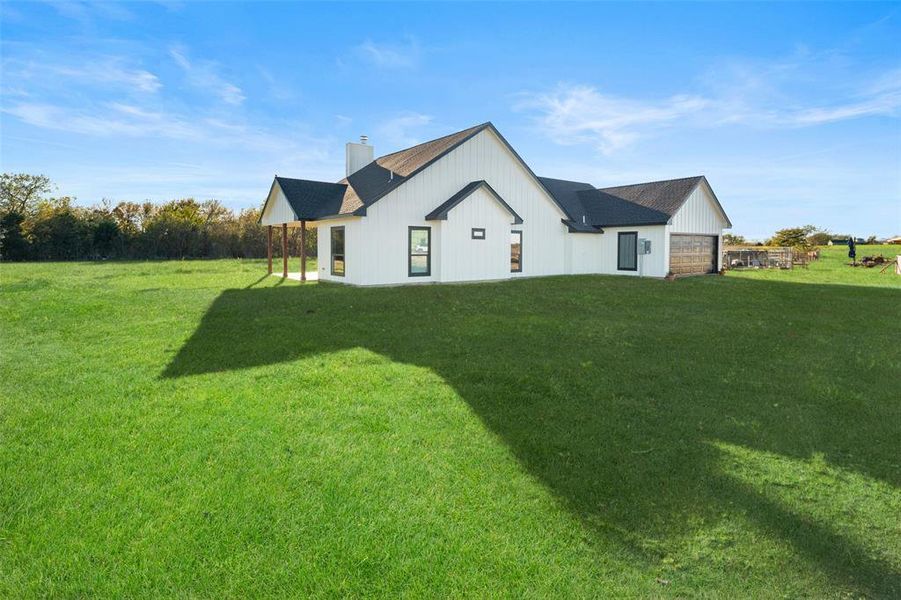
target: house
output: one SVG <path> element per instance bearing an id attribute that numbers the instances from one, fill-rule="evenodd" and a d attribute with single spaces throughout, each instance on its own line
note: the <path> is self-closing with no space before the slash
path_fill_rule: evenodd
<path id="1" fill-rule="evenodd" d="M 584 183 L 537 176 L 491 123 L 486 123 L 374 159 L 374 150 L 366 138 L 346 146 L 346 177 L 337 183 L 275 177 L 261 215 L 261 224 L 268 226 L 271 252 L 272 227 L 317 227 L 318 233 L 319 279 L 358 285 L 387 285 L 424 282 L 457 282 L 568 274 L 615 274 L 663 277 L 669 274 L 713 273 L 721 269 L 722 230 L 732 226 L 705 176 L 603 188 Z M 287 256 L 282 270 L 287 277 Z"/>

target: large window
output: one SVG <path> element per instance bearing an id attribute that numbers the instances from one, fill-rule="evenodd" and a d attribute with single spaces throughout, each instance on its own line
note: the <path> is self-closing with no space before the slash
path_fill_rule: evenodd
<path id="1" fill-rule="evenodd" d="M 637 232 L 622 232 L 618 234 L 618 270 L 637 271 Z"/>
<path id="2" fill-rule="evenodd" d="M 409 229 L 409 249 L 408 274 L 410 277 L 419 276 L 430 276 L 430 227 L 410 227 Z"/>
<path id="3" fill-rule="evenodd" d="M 345 226 L 339 226 L 337 227 L 331 227 L 330 231 L 331 253 L 331 274 L 335 276 L 345 276 Z"/>
<path id="4" fill-rule="evenodd" d="M 511 272 L 522 272 L 522 231 L 514 230 L 511 233 Z"/>

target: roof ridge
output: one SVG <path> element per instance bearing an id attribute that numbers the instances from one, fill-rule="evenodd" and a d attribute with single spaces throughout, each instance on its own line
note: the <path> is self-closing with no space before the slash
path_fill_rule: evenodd
<path id="1" fill-rule="evenodd" d="M 598 189 L 592 183 L 587 182 L 565 179 L 543 176 L 536 176 L 540 179 L 562 182 L 567 183 L 573 183 L 581 185 L 585 185 L 589 186 L 593 189 Z M 588 191 L 587 189 L 583 191 Z"/>
<path id="2" fill-rule="evenodd" d="M 425 145 L 434 143 L 447 138 L 478 129 L 482 129 L 493 125 L 489 120 L 487 122 L 469 127 L 435 138 L 421 142 L 412 146 L 395 151 L 375 158 L 374 161 L 378 161 L 393 156 L 410 151 Z"/>
<path id="3" fill-rule="evenodd" d="M 628 184 L 609 186 L 596 189 L 605 190 L 618 188 L 631 187 L 643 185 L 647 185 L 680 181 L 686 181 L 688 180 L 705 178 L 705 175 L 701 175 L 693 176 L 669 179 L 666 179 Z"/>

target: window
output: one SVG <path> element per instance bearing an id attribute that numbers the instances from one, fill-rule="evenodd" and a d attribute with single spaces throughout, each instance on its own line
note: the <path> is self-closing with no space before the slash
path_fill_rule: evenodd
<path id="1" fill-rule="evenodd" d="M 618 270 L 637 271 L 637 232 L 622 232 L 618 234 Z"/>
<path id="2" fill-rule="evenodd" d="M 408 276 L 412 277 L 417 276 L 430 276 L 430 227 L 410 227 L 409 229 L 409 249 Z"/>
<path id="3" fill-rule="evenodd" d="M 485 240 L 485 228 L 472 228 L 471 235 L 472 240 Z"/>
<path id="4" fill-rule="evenodd" d="M 338 276 L 344 277 L 345 273 L 345 226 L 331 227 L 330 232 L 331 240 L 331 275 Z"/>
<path id="5" fill-rule="evenodd" d="M 511 272 L 522 272 L 522 231 L 514 230 L 511 233 Z"/>

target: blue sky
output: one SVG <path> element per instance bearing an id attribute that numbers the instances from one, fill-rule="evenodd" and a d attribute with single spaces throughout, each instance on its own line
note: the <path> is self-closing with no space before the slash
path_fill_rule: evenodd
<path id="1" fill-rule="evenodd" d="M 379 155 L 491 119 L 538 175 L 582 180 L 601 186 L 706 174 L 735 225 L 733 232 L 760 238 L 781 227 L 808 223 L 861 236 L 901 234 L 901 4 L 380 4 L 3 2 L 2 6 L 1 158 L 3 171 L 42 172 L 56 181 L 60 191 L 88 205 L 102 199 L 164 201 L 176 197 L 217 198 L 234 208 L 261 204 L 274 174 L 332 181 L 344 176 L 344 143 L 366 133 Z"/>

